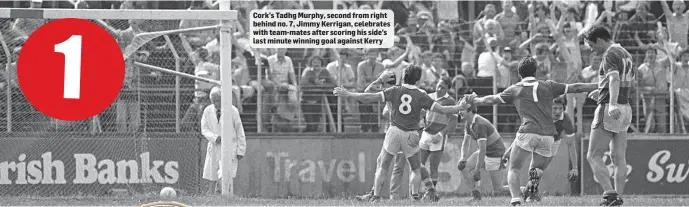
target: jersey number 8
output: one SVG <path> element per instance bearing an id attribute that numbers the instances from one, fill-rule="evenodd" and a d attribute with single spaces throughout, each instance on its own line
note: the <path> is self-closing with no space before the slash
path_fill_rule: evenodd
<path id="1" fill-rule="evenodd" d="M 409 94 L 405 94 L 401 96 L 401 103 L 399 106 L 399 112 L 405 115 L 411 113 L 412 109 L 410 103 L 411 105 L 412 98 Z"/>

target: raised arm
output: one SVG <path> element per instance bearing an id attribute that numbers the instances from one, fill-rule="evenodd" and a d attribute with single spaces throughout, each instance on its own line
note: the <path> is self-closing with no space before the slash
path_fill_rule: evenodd
<path id="1" fill-rule="evenodd" d="M 667 19 L 668 18 L 673 16 L 673 12 L 669 6 L 666 0 L 662 0 L 660 1 L 661 3 L 662 9 Z"/>

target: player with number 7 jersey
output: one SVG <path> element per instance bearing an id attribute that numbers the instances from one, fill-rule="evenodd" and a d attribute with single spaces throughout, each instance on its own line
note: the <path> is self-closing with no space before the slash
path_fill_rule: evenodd
<path id="1" fill-rule="evenodd" d="M 419 155 L 419 146 L 421 129 L 419 123 L 421 120 L 421 110 L 423 109 L 443 114 L 457 114 L 461 108 L 457 105 L 445 106 L 438 104 L 423 91 L 415 86 L 421 78 L 422 70 L 419 66 L 411 65 L 405 69 L 403 75 L 404 84 L 400 86 L 394 86 L 377 93 L 352 93 L 341 87 L 335 88 L 333 92 L 336 96 L 350 97 L 358 100 L 362 102 L 391 102 L 391 125 L 386 132 L 382 150 L 378 158 L 378 167 L 376 171 L 374 183 L 374 194 L 371 198 L 372 201 L 379 200 L 385 175 L 394 155 L 401 151 L 408 159 L 411 169 L 411 178 L 410 183 L 423 183 L 427 189 L 424 198 L 434 201 L 438 201 L 438 198 L 430 178 L 428 170 L 421 166 Z M 372 84 L 388 82 L 390 79 L 390 75 L 382 75 Z M 418 188 L 412 188 L 412 194 L 418 194 Z"/>
<path id="2" fill-rule="evenodd" d="M 523 162 L 530 154 L 532 155 L 529 173 L 529 181 L 527 185 L 527 193 L 537 199 L 538 195 L 538 184 L 547 160 L 552 156 L 552 147 L 556 133 L 555 127 L 552 117 L 552 102 L 554 98 L 567 93 L 591 92 L 597 88 L 597 84 L 564 84 L 549 80 L 545 81 L 537 80 L 534 75 L 538 69 L 537 61 L 530 57 L 526 57 L 519 63 L 518 70 L 521 81 L 509 87 L 499 94 L 478 98 L 474 94 L 466 95 L 467 103 L 479 105 L 514 104 L 521 119 L 522 123 L 517 133 L 510 155 L 508 177 L 508 182 L 512 196 L 511 205 L 522 205 L 519 174 Z M 529 195 L 526 201 L 534 200 Z"/>

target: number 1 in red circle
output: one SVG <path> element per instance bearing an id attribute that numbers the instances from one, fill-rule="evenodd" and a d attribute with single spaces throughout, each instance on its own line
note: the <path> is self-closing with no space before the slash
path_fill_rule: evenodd
<path id="1" fill-rule="evenodd" d="M 66 99 L 79 99 L 80 95 L 81 62 L 82 39 L 82 35 L 72 35 L 70 38 L 63 42 L 55 45 L 54 51 L 59 53 L 63 53 L 65 58 L 64 59 L 64 88 L 63 97 Z"/>
<path id="2" fill-rule="evenodd" d="M 96 24 L 82 19 L 59 19 L 48 23 L 36 30 L 27 40 L 21 50 L 18 60 L 17 74 L 20 87 L 26 98 L 37 110 L 52 118 L 69 121 L 83 120 L 99 114 L 115 101 L 122 87 L 124 79 L 124 61 L 120 47 L 110 33 Z"/>

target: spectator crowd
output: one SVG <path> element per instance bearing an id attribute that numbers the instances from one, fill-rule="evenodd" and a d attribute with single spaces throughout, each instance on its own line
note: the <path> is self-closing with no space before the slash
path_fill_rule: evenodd
<path id="1" fill-rule="evenodd" d="M 457 97 L 474 91 L 480 95 L 494 94 L 519 81 L 516 70 L 519 59 L 529 56 L 535 57 L 539 64 L 538 79 L 549 79 L 561 82 L 596 82 L 602 54 L 592 53 L 581 37 L 593 26 L 600 25 L 611 30 L 615 42 L 623 46 L 635 56 L 637 100 L 633 100 L 636 132 L 668 133 L 672 119 L 674 132 L 686 132 L 689 122 L 689 55 L 688 49 L 689 13 L 683 1 L 519 1 L 510 0 L 470 2 L 483 10 L 470 12 L 466 2 L 432 1 L 334 1 L 335 9 L 389 9 L 394 12 L 396 29 L 395 47 L 383 49 L 253 49 L 248 44 L 249 15 L 252 10 L 275 9 L 320 9 L 322 2 L 303 1 L 233 1 L 232 9 L 239 11 L 239 20 L 234 23 L 233 51 L 232 55 L 233 103 L 240 110 L 246 131 L 277 132 L 381 132 L 386 129 L 384 104 L 366 104 L 334 97 L 331 90 L 335 86 L 342 86 L 353 91 L 362 91 L 384 71 L 395 71 L 399 85 L 403 69 L 410 64 L 420 65 L 424 71 L 419 87 L 431 94 L 438 80 L 448 76 L 452 81 L 450 95 Z M 182 72 L 217 80 L 221 75 L 218 31 L 206 30 L 157 38 L 139 49 L 126 63 L 126 77 L 122 93 L 113 107 L 96 118 L 106 131 L 137 132 L 144 130 L 163 131 L 175 128 L 176 113 L 180 114 L 178 131 L 197 130 L 203 108 L 210 104 L 209 94 L 213 84 L 184 79 L 177 82 L 176 77 L 134 66 L 133 61 L 174 69 L 176 59 L 180 62 L 179 68 Z M 0 64 L 9 68 L 8 73 L 0 73 L 0 90 L 11 90 L 11 106 L 6 105 L 6 96 L 0 96 L 0 107 L 12 107 L 14 132 L 28 129 L 31 124 L 46 122 L 25 103 L 16 81 L 16 57 L 29 33 L 48 21 L 47 19 L 0 19 L 0 31 L 10 51 L 2 53 Z M 113 34 L 123 50 L 138 33 L 217 25 L 217 21 L 94 20 Z M 29 6 L 33 8 L 52 8 L 59 7 L 111 9 L 185 9 L 195 10 L 218 9 L 211 1 L 191 1 L 167 2 L 163 1 L 81 2 L 77 5 L 47 4 L 37 0 L 32 0 Z M 500 132 L 517 132 L 518 119 L 514 106 L 499 106 L 496 111 L 491 107 L 479 108 L 479 114 L 492 120 Z M 589 124 L 596 104 L 584 95 L 569 95 L 567 99 L 567 113 L 574 117 L 580 130 Z M 176 85 L 180 86 L 180 105 L 175 105 L 174 94 Z M 7 117 L 4 108 L 0 113 L 0 121 Z M 474 17 L 463 17 L 465 13 L 479 13 Z"/>

